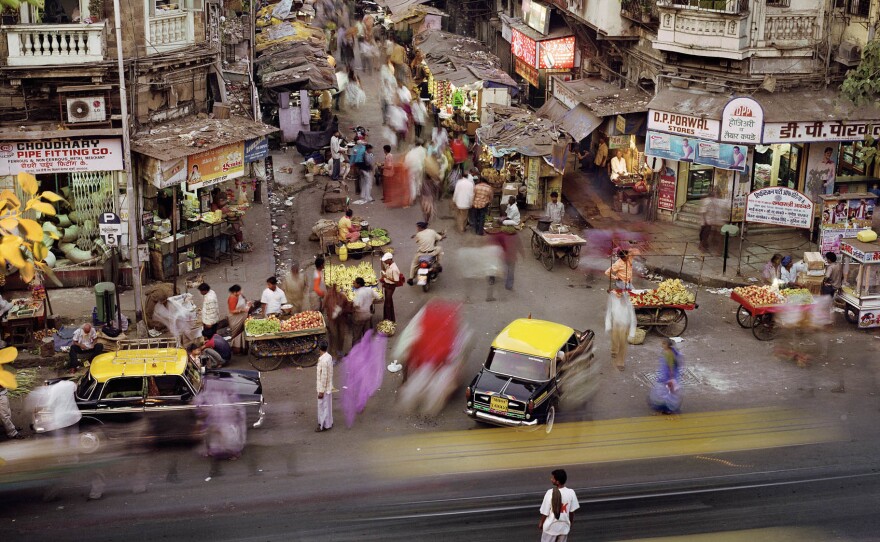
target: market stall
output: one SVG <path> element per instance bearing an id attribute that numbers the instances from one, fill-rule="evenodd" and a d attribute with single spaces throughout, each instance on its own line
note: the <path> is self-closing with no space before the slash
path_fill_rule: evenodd
<path id="1" fill-rule="evenodd" d="M 245 322 L 244 334 L 248 351 L 252 354 L 251 363 L 259 371 L 269 371 L 277 369 L 284 361 L 289 361 L 300 367 L 311 367 L 317 363 L 317 356 L 310 355 L 317 347 L 319 338 L 327 333 L 326 325 L 322 313 L 315 311 L 306 311 L 291 315 L 285 314 L 280 317 L 271 314 L 268 318 L 249 317 Z"/>
<path id="2" fill-rule="evenodd" d="M 843 241 L 839 247 L 843 256 L 844 279 L 839 298 L 845 303 L 844 314 L 848 322 L 855 324 L 860 328 L 880 327 L 880 241 L 864 242 L 850 238 Z"/>
<path id="3" fill-rule="evenodd" d="M 779 330 L 776 314 L 792 311 L 798 312 L 806 316 L 815 304 L 815 299 L 809 290 L 801 288 L 785 289 L 778 291 L 769 286 L 747 286 L 734 288 L 729 297 L 739 304 L 736 316 L 737 322 L 741 327 L 752 330 L 753 335 L 759 340 L 766 341 L 774 339 Z"/>
<path id="4" fill-rule="evenodd" d="M 377 273 L 372 262 L 365 261 L 355 265 L 346 265 L 342 263 L 335 265 L 326 265 L 324 275 L 326 287 L 334 287 L 344 294 L 345 294 L 349 301 L 353 301 L 355 296 L 354 285 L 354 280 L 359 277 L 363 279 L 366 287 L 373 289 L 378 293 L 378 298 L 373 303 L 381 303 L 384 299 L 384 294 L 383 290 L 379 284 Z"/>
<path id="5" fill-rule="evenodd" d="M 844 239 L 853 238 L 861 231 L 871 227 L 873 219 L 873 214 L 877 196 L 871 193 L 846 193 L 835 195 L 820 195 L 821 204 L 820 209 L 821 214 L 819 242 L 823 254 L 830 251 L 839 254 L 841 249 L 841 243 Z"/>
<path id="6" fill-rule="evenodd" d="M 676 337 L 682 335 L 687 328 L 688 322 L 687 312 L 697 308 L 696 295 L 685 287 L 680 279 L 667 279 L 659 284 L 655 290 L 631 290 L 630 297 L 636 314 L 638 327 L 653 329 L 665 337 Z"/>

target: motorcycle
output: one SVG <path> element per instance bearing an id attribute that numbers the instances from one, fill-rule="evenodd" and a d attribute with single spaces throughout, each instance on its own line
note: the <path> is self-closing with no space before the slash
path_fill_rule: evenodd
<path id="1" fill-rule="evenodd" d="M 367 136 L 368 130 L 362 126 L 358 126 L 350 128 L 353 132 L 354 136 L 353 140 L 356 142 L 363 140 L 365 141 Z"/>
<path id="2" fill-rule="evenodd" d="M 424 255 L 419 257 L 418 262 L 416 285 L 421 286 L 424 292 L 428 292 L 431 283 L 437 280 L 442 270 L 442 266 L 440 266 L 436 256 L 432 255 Z"/>

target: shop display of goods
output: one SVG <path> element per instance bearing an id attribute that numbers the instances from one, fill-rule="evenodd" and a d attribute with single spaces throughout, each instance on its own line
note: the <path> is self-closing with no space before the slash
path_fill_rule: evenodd
<path id="1" fill-rule="evenodd" d="M 687 289 L 680 279 L 667 279 L 660 283 L 656 289 L 632 294 L 631 298 L 634 305 L 651 306 L 674 305 L 689 305 L 695 303 L 695 294 Z"/>
<path id="2" fill-rule="evenodd" d="M 383 320 L 376 326 L 376 330 L 381 333 L 387 336 L 393 336 L 395 332 L 396 328 L 396 324 L 389 320 Z"/>
<path id="3" fill-rule="evenodd" d="M 334 265 L 327 265 L 324 272 L 325 284 L 328 286 L 336 286 L 344 291 L 350 288 L 357 277 L 363 278 L 367 286 L 376 285 L 378 281 L 377 275 L 370 262 L 362 262 L 356 266 Z"/>
<path id="4" fill-rule="evenodd" d="M 34 341 L 38 343 L 42 342 L 44 338 L 51 338 L 56 332 L 57 334 L 57 329 L 53 328 L 50 328 L 45 330 L 40 330 L 34 331 L 32 336 Z"/>
<path id="5" fill-rule="evenodd" d="M 387 230 L 380 228 L 377 228 L 370 230 L 369 235 L 371 237 L 377 238 L 382 237 L 387 237 L 388 233 Z"/>
<path id="6" fill-rule="evenodd" d="M 223 215 L 219 216 L 214 212 L 207 212 L 200 215 L 200 219 L 201 221 L 209 224 L 213 224 L 221 222 Z"/>
<path id="7" fill-rule="evenodd" d="M 784 289 L 780 292 L 785 299 L 785 302 L 789 304 L 811 304 L 815 301 L 812 294 L 807 288 L 793 288 L 789 289 Z"/>
<path id="8" fill-rule="evenodd" d="M 753 306 L 761 306 L 774 305 L 782 302 L 781 297 L 766 286 L 746 286 L 734 288 L 734 292 L 746 301 Z"/>
<path id="9" fill-rule="evenodd" d="M 248 318 L 245 323 L 245 330 L 248 335 L 257 336 L 281 332 L 281 322 L 273 315 L 266 318 Z"/>
<path id="10" fill-rule="evenodd" d="M 386 245 L 390 243 L 390 239 L 386 237 L 377 237 L 379 238 L 374 238 L 370 240 L 369 244 L 373 247 L 380 247 Z"/>
<path id="11" fill-rule="evenodd" d="M 351 242 L 347 244 L 347 248 L 350 250 L 360 250 L 366 247 L 366 243 L 359 241 L 354 241 L 356 242 Z"/>
<path id="12" fill-rule="evenodd" d="M 320 312 L 314 311 L 305 311 L 294 315 L 286 319 L 280 321 L 280 332 L 289 332 L 320 328 L 324 326 L 323 318 Z"/>

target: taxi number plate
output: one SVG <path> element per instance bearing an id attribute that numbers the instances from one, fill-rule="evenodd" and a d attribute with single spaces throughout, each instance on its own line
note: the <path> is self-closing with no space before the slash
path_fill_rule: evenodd
<path id="1" fill-rule="evenodd" d="M 508 412 L 508 399 L 499 397 L 490 397 L 490 409 L 494 411 L 503 412 Z"/>

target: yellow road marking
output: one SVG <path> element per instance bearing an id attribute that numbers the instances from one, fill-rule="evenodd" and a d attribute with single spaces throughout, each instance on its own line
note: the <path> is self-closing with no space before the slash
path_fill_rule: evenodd
<path id="1" fill-rule="evenodd" d="M 370 447 L 376 458 L 393 458 L 392 462 L 382 462 L 379 468 L 390 476 L 419 476 L 619 461 L 694 455 L 789 446 L 836 441 L 844 438 L 845 432 L 838 422 L 793 409 L 775 408 L 755 408 L 713 412 L 691 413 L 675 416 L 657 416 L 556 424 L 549 435 L 545 434 L 542 427 L 529 431 L 519 429 L 499 428 L 419 434 L 372 441 Z"/>
<path id="2" fill-rule="evenodd" d="M 840 539 L 821 529 L 793 527 L 775 527 L 769 528 L 755 529 L 686 535 L 645 539 L 631 539 L 626 542 L 749 542 L 762 541 L 785 542 L 824 542 L 833 538 L 840 541 Z"/>

